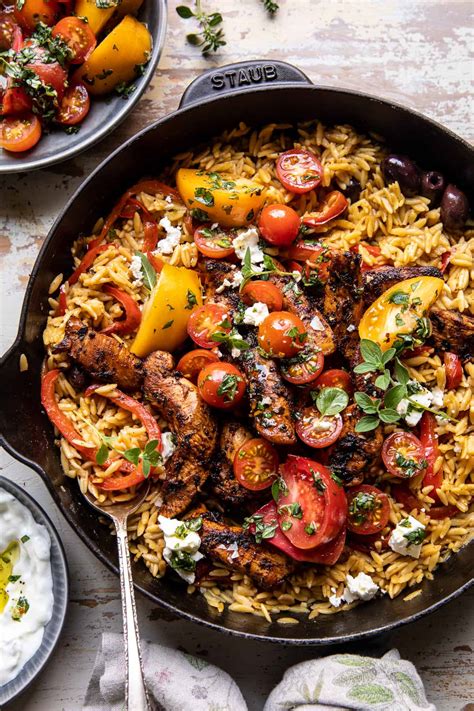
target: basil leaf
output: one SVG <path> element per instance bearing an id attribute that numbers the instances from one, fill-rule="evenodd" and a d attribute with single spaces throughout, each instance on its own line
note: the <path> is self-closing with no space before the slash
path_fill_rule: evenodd
<path id="1" fill-rule="evenodd" d="M 349 400 L 348 394 L 343 389 L 335 387 L 328 387 L 321 390 L 316 400 L 316 404 L 319 411 L 322 415 L 332 416 L 338 414 L 347 407 Z"/>
<path id="2" fill-rule="evenodd" d="M 384 404 L 386 408 L 396 408 L 403 398 L 404 399 L 407 395 L 407 389 L 405 385 L 400 384 L 393 387 L 385 394 L 384 400 Z"/>
<path id="3" fill-rule="evenodd" d="M 375 371 L 376 370 L 376 366 L 371 363 L 365 362 L 363 362 L 354 367 L 353 371 L 357 374 L 362 374 Z"/>
<path id="4" fill-rule="evenodd" d="M 355 431 L 361 433 L 371 431 L 377 428 L 379 422 L 379 418 L 374 415 L 368 415 L 361 418 L 357 423 L 355 427 Z"/>
<path id="5" fill-rule="evenodd" d="M 360 343 L 360 348 L 361 354 L 365 361 L 373 364 L 378 366 L 381 362 L 382 356 L 382 352 L 380 346 L 376 343 L 368 339 L 362 339 Z"/>
<path id="6" fill-rule="evenodd" d="M 385 423 L 392 423 L 400 421 L 400 414 L 394 409 L 387 408 L 385 409 L 381 409 L 378 414 L 381 420 Z"/>
<path id="7" fill-rule="evenodd" d="M 354 397 L 355 401 L 360 408 L 361 409 L 368 414 L 376 414 L 380 400 L 372 400 L 372 398 L 365 393 L 361 392 L 355 392 Z"/>
<path id="8" fill-rule="evenodd" d="M 387 389 L 390 383 L 391 378 L 388 370 L 385 370 L 383 374 L 377 377 L 375 381 L 375 386 L 383 390 Z"/>
<path id="9" fill-rule="evenodd" d="M 143 252 L 137 251 L 135 254 L 140 257 L 141 263 L 141 269 L 143 278 L 143 282 L 146 287 L 150 290 L 152 290 L 156 284 L 157 280 L 156 273 L 150 262 L 148 258 Z"/>
<path id="10" fill-rule="evenodd" d="M 396 379 L 400 384 L 405 385 L 407 384 L 410 378 L 409 373 L 406 367 L 402 364 L 398 358 L 396 358 L 394 368 L 394 374 Z"/>
<path id="11" fill-rule="evenodd" d="M 103 443 L 98 450 L 96 454 L 96 460 L 97 464 L 102 465 L 104 464 L 107 459 L 109 455 L 109 450 L 105 443 Z"/>

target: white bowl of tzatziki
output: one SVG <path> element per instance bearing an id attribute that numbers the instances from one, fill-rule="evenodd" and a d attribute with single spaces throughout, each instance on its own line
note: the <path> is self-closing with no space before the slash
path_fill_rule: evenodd
<path id="1" fill-rule="evenodd" d="M 51 623 L 54 616 L 53 627 L 57 626 L 58 611 L 55 607 L 55 590 L 58 586 L 58 581 L 54 579 L 55 573 L 66 578 L 60 581 L 61 598 L 67 589 L 67 572 L 64 560 L 57 561 L 58 541 L 51 522 L 34 502 L 13 484 L 1 478 L 0 486 L 0 702 L 8 700 L 23 690 L 41 668 L 51 652 L 58 635 L 51 636 Z"/>

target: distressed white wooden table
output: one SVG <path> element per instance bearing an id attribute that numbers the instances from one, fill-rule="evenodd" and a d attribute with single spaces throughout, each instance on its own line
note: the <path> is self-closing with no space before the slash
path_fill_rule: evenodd
<path id="1" fill-rule="evenodd" d="M 409 105 L 447 125 L 468 140 L 474 140 L 471 97 L 473 76 L 472 51 L 473 41 L 472 2 L 453 0 L 280 0 L 278 17 L 268 20 L 259 0 L 203 0 L 204 9 L 219 9 L 224 16 L 227 45 L 216 59 L 204 60 L 196 49 L 185 45 L 184 34 L 190 31 L 190 21 L 180 21 L 175 12 L 176 0 L 171 0 L 169 30 L 164 54 L 154 80 L 129 121 L 97 147 L 77 159 L 31 175 L 10 176 L 0 181 L 1 347 L 3 351 L 14 339 L 25 285 L 38 251 L 58 211 L 81 181 L 119 143 L 145 125 L 176 108 L 183 89 L 204 68 L 237 60 L 256 58 L 282 58 L 301 67 L 315 83 L 348 87 L 378 94 Z M 48 668 L 27 696 L 12 705 L 12 711 L 74 711 L 80 709 L 102 630 L 120 631 L 121 621 L 118 580 L 98 562 L 64 521 L 38 476 L 3 453 L 1 459 L 2 473 L 24 486 L 47 510 L 63 537 L 70 565 L 72 587 L 69 614 L 62 639 Z M 426 685 L 429 698 L 441 711 L 473 710 L 474 688 L 472 656 L 474 593 L 463 596 L 430 617 L 398 631 L 390 638 L 365 644 L 382 652 L 392 644 L 417 665 Z M 180 620 L 172 620 L 147 600 L 139 598 L 138 609 L 143 636 L 200 655 L 230 671 L 240 685 L 251 711 L 261 710 L 265 696 L 290 664 L 313 657 L 311 649 L 277 648 L 226 637 Z M 27 433 L 28 423 L 19 423 Z"/>

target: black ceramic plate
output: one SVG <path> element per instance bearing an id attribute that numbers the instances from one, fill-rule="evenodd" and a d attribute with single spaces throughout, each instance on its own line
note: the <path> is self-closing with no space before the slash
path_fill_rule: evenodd
<path id="1" fill-rule="evenodd" d="M 153 40 L 152 55 L 143 75 L 135 81 L 136 89 L 127 100 L 115 94 L 103 97 L 92 98 L 90 111 L 78 133 L 69 135 L 60 129 L 53 129 L 51 133 L 42 137 L 40 141 L 31 151 L 15 154 L 0 149 L 0 174 L 24 172 L 46 167 L 73 157 L 102 139 L 116 128 L 133 109 L 151 80 L 157 66 L 164 44 L 167 22 L 167 11 L 166 0 L 145 0 L 137 18 L 147 25 Z"/>
<path id="2" fill-rule="evenodd" d="M 42 642 L 38 650 L 25 665 L 14 679 L 0 687 L 0 708 L 23 692 L 41 672 L 51 656 L 58 642 L 65 620 L 68 602 L 68 591 L 69 587 L 67 562 L 61 541 L 50 519 L 41 507 L 20 487 L 9 480 L 0 476 L 0 487 L 8 492 L 30 510 L 36 522 L 45 526 L 51 539 L 51 562 L 54 600 L 52 616 L 45 628 Z"/>

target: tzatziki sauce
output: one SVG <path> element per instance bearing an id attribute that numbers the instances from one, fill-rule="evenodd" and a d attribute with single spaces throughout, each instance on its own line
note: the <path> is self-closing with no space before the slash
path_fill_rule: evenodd
<path id="1" fill-rule="evenodd" d="M 0 685 L 4 685 L 16 677 L 27 662 L 35 653 L 41 645 L 45 627 L 51 617 L 53 608 L 53 585 L 50 556 L 51 541 L 47 529 L 36 522 L 28 508 L 6 491 L 0 488 Z"/>

